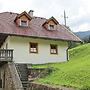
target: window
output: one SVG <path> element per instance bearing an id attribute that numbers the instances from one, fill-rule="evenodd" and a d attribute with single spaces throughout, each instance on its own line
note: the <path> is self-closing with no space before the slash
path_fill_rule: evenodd
<path id="1" fill-rule="evenodd" d="M 49 25 L 49 29 L 48 27 L 49 30 L 54 30 L 55 29 L 55 25 Z"/>
<path id="2" fill-rule="evenodd" d="M 50 47 L 50 53 L 53 54 L 58 54 L 57 47 L 57 45 L 55 45 L 51 44 Z"/>
<path id="3" fill-rule="evenodd" d="M 38 44 L 36 43 L 30 43 L 30 53 L 38 53 Z"/>
<path id="4" fill-rule="evenodd" d="M 28 21 L 22 20 L 20 20 L 20 26 L 27 27 L 28 25 Z"/>

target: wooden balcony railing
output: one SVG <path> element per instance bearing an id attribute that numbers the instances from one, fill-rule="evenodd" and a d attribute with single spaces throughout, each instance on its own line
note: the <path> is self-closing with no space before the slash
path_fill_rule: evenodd
<path id="1" fill-rule="evenodd" d="M 11 49 L 0 49 L 0 61 L 12 61 L 13 59 L 13 50 Z"/>

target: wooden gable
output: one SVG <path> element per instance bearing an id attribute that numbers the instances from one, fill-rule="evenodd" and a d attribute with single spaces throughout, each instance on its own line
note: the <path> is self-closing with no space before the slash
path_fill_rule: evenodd
<path id="1" fill-rule="evenodd" d="M 15 19 L 16 20 L 22 17 L 22 16 L 26 16 L 30 21 L 32 19 L 30 15 L 25 11 L 23 12 L 22 13 L 17 15 Z"/>
<path id="2" fill-rule="evenodd" d="M 26 13 L 28 12 L 23 11 L 25 12 L 21 12 L 23 13 L 17 15 L 14 21 L 15 21 L 15 22 L 19 27 L 21 24 L 21 20 L 24 21 L 26 21 L 29 25 L 29 21 L 30 22 L 32 18 Z"/>
<path id="3" fill-rule="evenodd" d="M 42 25 L 47 29 L 49 29 L 48 26 L 53 25 L 55 26 L 55 30 L 56 29 L 56 25 L 60 23 L 53 17 L 49 18 L 51 19 L 46 20 L 46 22 Z"/>

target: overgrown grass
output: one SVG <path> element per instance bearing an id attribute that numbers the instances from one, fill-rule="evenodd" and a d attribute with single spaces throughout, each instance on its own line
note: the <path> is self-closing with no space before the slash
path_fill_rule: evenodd
<path id="1" fill-rule="evenodd" d="M 58 86 L 64 85 L 67 86 L 77 87 L 78 89 L 85 90 L 90 90 L 90 88 L 88 89 L 86 88 L 90 87 L 90 44 L 84 44 L 86 45 L 82 45 L 72 49 L 68 52 L 70 52 L 70 61 L 61 63 L 46 64 L 42 65 L 36 65 L 32 66 L 35 68 L 40 67 L 40 68 L 49 67 L 53 67 L 54 71 L 49 75 L 42 78 L 40 78 L 37 80 L 35 81 L 37 82 L 45 84 L 48 84 Z"/>

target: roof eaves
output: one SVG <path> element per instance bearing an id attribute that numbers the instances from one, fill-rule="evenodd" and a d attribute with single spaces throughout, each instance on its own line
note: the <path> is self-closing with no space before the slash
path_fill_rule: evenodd
<path id="1" fill-rule="evenodd" d="M 53 38 L 42 36 L 32 36 L 34 35 L 30 36 L 24 35 L 13 34 L 7 33 L 9 34 L 5 33 L 2 33 L 4 34 L 12 36 L 19 36 L 26 37 L 37 38 L 44 39 L 55 40 L 68 41 L 81 42 L 81 41 L 74 40 L 64 39 L 57 38 Z"/>
<path id="2" fill-rule="evenodd" d="M 78 40 L 76 41 L 81 42 L 83 41 L 76 35 L 71 31 L 66 28 L 66 27 L 62 25 L 63 29 L 64 28 L 70 33 L 78 39 Z"/>

